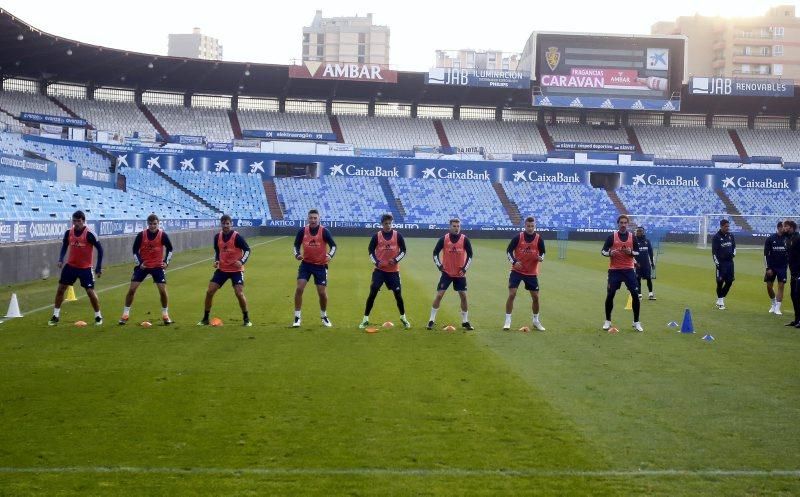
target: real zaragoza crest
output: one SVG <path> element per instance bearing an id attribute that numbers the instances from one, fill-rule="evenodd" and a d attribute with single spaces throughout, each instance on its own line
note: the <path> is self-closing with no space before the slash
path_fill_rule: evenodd
<path id="1" fill-rule="evenodd" d="M 545 55 L 546 60 L 548 65 L 553 72 L 560 62 L 561 55 L 558 47 L 549 47 Z"/>

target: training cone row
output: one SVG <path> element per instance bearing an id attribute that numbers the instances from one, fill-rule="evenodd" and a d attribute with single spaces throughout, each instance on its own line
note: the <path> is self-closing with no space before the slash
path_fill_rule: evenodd
<path id="1" fill-rule="evenodd" d="M 64 296 L 64 301 L 66 302 L 77 301 L 77 298 L 75 294 L 74 286 L 69 285 L 71 286 L 68 286 Z"/>
<path id="2" fill-rule="evenodd" d="M 16 293 L 12 294 L 7 313 L 4 318 L 18 318 L 23 317 L 20 311 L 18 299 Z"/>
<path id="3" fill-rule="evenodd" d="M 683 320 L 681 327 L 680 332 L 690 334 L 695 333 L 692 318 L 691 310 L 686 307 Z"/>

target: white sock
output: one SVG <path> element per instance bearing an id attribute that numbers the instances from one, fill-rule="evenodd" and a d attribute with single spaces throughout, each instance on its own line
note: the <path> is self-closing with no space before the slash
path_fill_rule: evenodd
<path id="1" fill-rule="evenodd" d="M 368 322 L 369 318 L 367 315 L 365 315 L 362 320 L 362 322 Z"/>
<path id="2" fill-rule="evenodd" d="M 468 316 L 468 311 L 462 311 L 461 313 L 462 323 L 468 322 L 469 321 Z"/>
<path id="3" fill-rule="evenodd" d="M 163 307 L 162 310 L 162 315 L 167 315 L 168 313 L 168 307 Z"/>
<path id="4" fill-rule="evenodd" d="M 438 310 L 437 308 L 431 308 L 430 318 L 429 321 L 435 321 Z"/>
<path id="5" fill-rule="evenodd" d="M 780 309 L 782 302 L 780 301 L 776 301 L 774 305 L 776 309 Z"/>
<path id="6" fill-rule="evenodd" d="M 53 315 L 58 318 L 59 316 L 60 318 L 60 308 L 56 308 L 54 307 Z"/>
<path id="7" fill-rule="evenodd" d="M 537 313 L 538 314 L 533 314 L 533 320 L 534 322 L 538 322 L 539 320 L 539 314 Z"/>
<path id="8" fill-rule="evenodd" d="M 399 317 L 401 317 L 401 320 L 407 320 L 407 318 L 405 314 L 403 314 Z"/>
<path id="9" fill-rule="evenodd" d="M 510 324 L 512 320 L 512 314 L 505 314 L 505 323 Z"/>
<path id="10" fill-rule="evenodd" d="M 294 313 L 295 318 L 300 318 L 301 316 L 301 311 L 297 310 Z"/>
<path id="11" fill-rule="evenodd" d="M 123 311 L 123 315 L 129 315 L 131 307 L 128 307 L 124 306 Z"/>
<path id="12" fill-rule="evenodd" d="M 326 311 L 322 310 L 321 309 L 320 314 L 321 318 L 323 318 L 327 317 L 327 315 Z"/>
<path id="13" fill-rule="evenodd" d="M 95 313 L 95 317 L 100 317 L 102 318 L 101 312 L 100 311 L 96 311 Z"/>

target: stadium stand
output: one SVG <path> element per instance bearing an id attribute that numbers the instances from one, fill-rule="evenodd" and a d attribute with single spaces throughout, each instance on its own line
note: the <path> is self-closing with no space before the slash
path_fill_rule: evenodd
<path id="1" fill-rule="evenodd" d="M 582 184 L 567 184 L 535 182 L 522 182 L 504 181 L 503 185 L 510 200 L 520 206 L 522 217 L 532 214 L 536 216 L 538 226 L 544 228 L 562 229 L 585 228 L 613 228 L 613 220 L 618 216 L 618 212 L 605 190 Z M 532 206 L 533 212 L 526 212 L 526 206 Z"/>
<path id="2" fill-rule="evenodd" d="M 20 134 L 14 133 L 0 133 L 0 152 L 12 155 L 22 156 L 25 143 Z"/>
<path id="3" fill-rule="evenodd" d="M 70 117 L 66 112 L 45 96 L 37 93 L 32 93 L 16 91 L 0 91 L 0 107 L 14 116 L 18 118 L 21 112 L 28 112 L 44 114 L 56 116 Z"/>
<path id="4" fill-rule="evenodd" d="M 148 194 L 198 213 L 204 217 L 216 217 L 215 213 L 195 199 L 188 195 L 182 191 L 178 190 L 171 184 L 166 181 L 157 173 L 148 169 L 124 168 L 119 173 L 126 177 L 126 188 L 128 192 L 135 191 Z"/>
<path id="5" fill-rule="evenodd" d="M 653 154 L 657 157 L 669 159 L 689 159 L 708 160 L 713 155 L 740 155 L 725 129 L 711 129 L 703 127 L 671 127 L 649 126 L 636 126 L 635 130 L 642 147 L 644 153 Z"/>
<path id="6" fill-rule="evenodd" d="M 137 133 L 141 136 L 152 138 L 155 134 L 154 128 L 133 102 L 107 101 L 90 100 L 75 98 L 59 97 L 60 100 L 82 118 L 86 120 L 97 130 L 121 133 L 125 137 L 130 137 Z"/>
<path id="7" fill-rule="evenodd" d="M 744 146 L 750 156 L 778 156 L 789 162 L 800 162 L 800 132 L 787 129 L 739 129 L 737 131 Z"/>
<path id="8" fill-rule="evenodd" d="M 700 216 L 711 213 L 726 213 L 727 209 L 720 197 L 711 189 L 690 187 L 649 185 L 645 187 L 626 185 L 615 190 L 630 214 L 634 215 L 663 216 Z M 665 230 L 690 233 L 697 231 L 697 219 L 685 218 L 668 218 L 653 217 L 646 220 L 648 230 Z M 709 226 L 710 233 L 716 232 L 718 226 Z M 734 222 L 731 230 L 738 230 Z"/>
<path id="9" fill-rule="evenodd" d="M 344 142 L 365 148 L 410 150 L 417 146 L 439 146 L 440 142 L 431 119 L 417 119 L 390 117 L 363 117 L 347 115 L 340 115 L 338 119 L 342 128 Z"/>
<path id="10" fill-rule="evenodd" d="M 228 142 L 234 139 L 233 131 L 226 110 L 215 108 L 203 108 L 154 104 L 149 104 L 148 108 L 170 135 L 192 135 L 205 136 L 208 141 Z"/>
<path id="11" fill-rule="evenodd" d="M 88 169 L 99 171 L 108 172 L 111 167 L 111 163 L 108 158 L 85 147 L 75 147 L 30 141 L 25 141 L 24 146 L 25 150 L 29 150 L 45 158 L 54 162 L 67 162 Z"/>
<path id="12" fill-rule="evenodd" d="M 566 123 L 560 123 L 556 125 L 548 125 L 547 128 L 554 142 L 604 143 L 623 144 L 628 144 L 628 138 L 625 129 L 621 127 L 616 129 Z"/>
<path id="13" fill-rule="evenodd" d="M 470 120 L 441 120 L 451 146 L 458 147 L 467 147 L 482 146 L 490 153 L 514 153 L 547 154 L 547 149 L 535 124 L 531 122 L 509 122 Z"/>
<path id="14" fill-rule="evenodd" d="M 228 214 L 235 218 L 260 219 L 270 219 L 269 207 L 266 199 L 266 195 L 260 175 L 241 174 L 218 172 L 183 171 L 165 171 L 165 173 L 186 188 L 223 212 Z"/>
<path id="15" fill-rule="evenodd" d="M 5 112 L 0 111 L 0 132 L 7 126 L 11 126 L 12 127 L 16 126 L 20 123 L 10 115 Z"/>
<path id="16" fill-rule="evenodd" d="M 318 179 L 302 178 L 276 178 L 274 182 L 279 200 L 284 207 L 284 218 L 294 220 L 306 219 L 308 211 L 315 208 L 319 210 L 323 220 L 346 221 L 378 222 L 380 216 L 390 210 L 378 178 L 358 177 L 334 177 L 326 176 Z"/>
<path id="17" fill-rule="evenodd" d="M 744 217 L 754 230 L 761 233 L 773 233 L 776 222 L 785 216 L 796 217 L 800 203 L 800 192 L 767 190 L 763 189 L 747 189 L 729 188 L 725 192 L 741 213 L 745 213 Z"/>
<path id="18" fill-rule="evenodd" d="M 331 129 L 330 122 L 327 116 L 323 114 L 303 113 L 285 113 L 255 110 L 240 110 L 236 112 L 242 129 L 307 132 L 332 133 Z"/>
<path id="19" fill-rule="evenodd" d="M 510 220 L 490 182 L 486 181 L 466 181 L 455 183 L 448 181 L 434 181 L 415 178 L 391 178 L 389 182 L 396 198 L 400 199 L 405 209 L 405 221 L 411 223 L 445 223 L 451 218 L 458 218 L 465 224 L 506 225 L 510 224 Z"/>
<path id="20" fill-rule="evenodd" d="M 0 176 L 0 218 L 20 220 L 68 220 L 73 212 L 78 209 L 83 210 L 90 219 L 144 219 L 151 213 L 157 213 L 165 219 L 191 219 L 207 217 L 199 212 L 153 196 L 136 192 L 124 192 L 120 190 L 83 185 L 79 185 L 6 176 Z"/>
<path id="21" fill-rule="evenodd" d="M 21 156 L 26 151 L 32 152 L 41 158 L 55 162 L 64 162 L 89 169 L 106 172 L 110 170 L 111 163 L 108 158 L 85 147 L 73 147 L 66 145 L 57 145 L 48 143 L 23 140 L 21 135 L 12 133 L 0 133 L 0 150 L 8 154 Z"/>

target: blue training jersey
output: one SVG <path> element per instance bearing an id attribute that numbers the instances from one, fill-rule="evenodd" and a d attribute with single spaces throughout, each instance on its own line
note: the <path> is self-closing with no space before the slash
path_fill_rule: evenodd
<path id="1" fill-rule="evenodd" d="M 723 233 L 720 229 L 714 236 L 712 240 L 712 257 L 716 265 L 723 263 L 732 262 L 736 254 L 736 244 L 735 239 L 732 233 Z"/>
<path id="2" fill-rule="evenodd" d="M 765 264 L 766 268 L 781 269 L 785 269 L 788 263 L 786 244 L 786 236 L 775 233 L 766 238 L 764 249 Z"/>
<path id="3" fill-rule="evenodd" d="M 653 256 L 653 251 L 651 243 L 646 237 L 635 237 L 638 244 L 639 251 L 635 258 L 640 267 L 650 267 L 654 261 Z"/>

